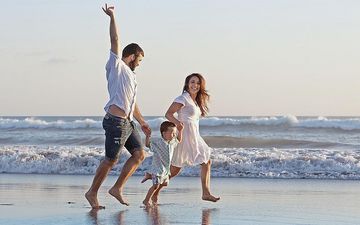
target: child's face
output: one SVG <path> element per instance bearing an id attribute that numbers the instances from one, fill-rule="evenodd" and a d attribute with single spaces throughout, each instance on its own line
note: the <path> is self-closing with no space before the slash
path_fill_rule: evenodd
<path id="1" fill-rule="evenodd" d="M 164 140 L 169 141 L 176 137 L 177 131 L 176 127 L 169 127 L 166 131 L 162 133 L 162 135 L 164 139 Z"/>

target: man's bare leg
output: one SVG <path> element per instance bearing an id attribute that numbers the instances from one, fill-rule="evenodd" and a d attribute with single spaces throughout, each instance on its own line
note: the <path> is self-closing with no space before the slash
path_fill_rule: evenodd
<path id="1" fill-rule="evenodd" d="M 109 194 L 110 194 L 118 200 L 121 204 L 126 205 L 128 206 L 129 204 L 126 199 L 122 196 L 122 193 L 124 185 L 128 179 L 136 170 L 145 157 L 145 153 L 142 149 L 134 152 L 130 158 L 126 161 L 123 167 L 120 175 L 113 187 L 109 190 Z"/>
<path id="2" fill-rule="evenodd" d="M 202 193 L 202 198 L 203 200 L 208 201 L 216 202 L 221 199 L 219 198 L 221 197 L 216 197 L 210 194 L 210 176 L 211 166 L 211 162 L 210 160 L 206 163 L 201 164 L 201 175 Z"/>
<path id="3" fill-rule="evenodd" d="M 178 175 L 181 170 L 181 167 L 176 167 L 171 165 L 170 168 L 170 174 L 171 174 L 169 178 L 170 179 Z M 152 197 L 151 197 L 153 204 L 157 204 L 158 200 L 158 196 L 161 189 L 165 186 L 167 185 L 161 184 L 159 188 L 155 191 Z"/>
<path id="4" fill-rule="evenodd" d="M 90 188 L 85 194 L 85 196 L 89 203 L 93 209 L 98 209 L 105 208 L 104 206 L 100 206 L 97 197 L 98 191 L 101 185 L 107 176 L 109 172 L 113 166 L 117 161 L 118 160 L 114 160 L 104 159 L 100 164 L 96 171 L 92 184 Z"/>

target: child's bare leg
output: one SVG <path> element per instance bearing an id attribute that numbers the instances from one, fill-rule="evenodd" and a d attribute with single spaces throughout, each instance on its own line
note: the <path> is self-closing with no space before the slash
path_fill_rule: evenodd
<path id="1" fill-rule="evenodd" d="M 143 183 L 148 180 L 152 178 L 151 174 L 147 172 L 146 172 L 142 181 L 140 182 Z"/>
<path id="2" fill-rule="evenodd" d="M 150 200 L 153 195 L 157 189 L 158 189 L 160 185 L 158 184 L 154 184 L 148 191 L 148 192 L 144 200 L 143 199 L 143 204 L 147 207 L 151 206 Z"/>
<path id="3" fill-rule="evenodd" d="M 169 179 L 173 178 L 174 176 L 178 175 L 181 170 L 181 168 L 180 167 L 176 167 L 171 165 L 170 168 L 170 172 L 171 174 Z M 157 204 L 158 200 L 158 195 L 160 191 L 164 186 L 162 183 L 159 188 L 156 190 L 151 199 L 152 199 L 153 204 Z"/>

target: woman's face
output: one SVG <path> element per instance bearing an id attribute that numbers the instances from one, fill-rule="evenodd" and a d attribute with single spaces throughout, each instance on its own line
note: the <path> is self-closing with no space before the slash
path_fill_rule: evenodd
<path id="1" fill-rule="evenodd" d="M 194 76 L 190 78 L 188 85 L 188 89 L 190 94 L 194 94 L 195 95 L 199 92 L 200 88 L 200 79 L 196 76 Z"/>

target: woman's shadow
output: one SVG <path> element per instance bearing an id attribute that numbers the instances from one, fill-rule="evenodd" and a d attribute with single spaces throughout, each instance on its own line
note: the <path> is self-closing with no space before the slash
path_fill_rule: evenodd
<path id="1" fill-rule="evenodd" d="M 213 214 L 213 213 L 218 211 L 218 209 L 216 208 L 207 208 L 202 210 L 202 223 L 200 224 L 205 225 L 211 225 L 211 214 Z"/>

